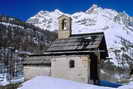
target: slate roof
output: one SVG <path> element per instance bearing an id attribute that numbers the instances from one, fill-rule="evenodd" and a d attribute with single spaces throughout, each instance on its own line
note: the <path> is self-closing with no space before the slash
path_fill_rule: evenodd
<path id="1" fill-rule="evenodd" d="M 44 54 L 50 54 L 55 53 L 53 54 L 64 53 L 78 53 L 85 52 L 83 53 L 87 52 L 91 52 L 95 51 L 99 48 L 101 43 L 104 42 L 105 46 L 104 44 L 105 47 L 106 45 L 105 41 L 102 40 L 105 40 L 104 35 L 104 33 L 102 32 L 98 32 L 100 33 L 94 33 L 84 34 L 80 34 L 72 35 L 68 38 L 64 39 L 58 39 L 51 44 L 51 45 Z M 106 47 L 103 49 L 100 50 L 104 52 L 106 51 Z"/>

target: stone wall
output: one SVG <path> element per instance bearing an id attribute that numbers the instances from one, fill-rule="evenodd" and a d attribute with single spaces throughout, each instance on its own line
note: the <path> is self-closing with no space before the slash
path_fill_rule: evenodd
<path id="1" fill-rule="evenodd" d="M 65 79 L 72 80 L 80 82 L 88 83 L 90 74 L 90 61 L 89 56 L 80 56 L 74 55 L 76 56 L 72 55 L 74 56 L 62 56 L 54 57 L 52 58 L 52 62 L 51 66 L 52 64 L 51 70 L 52 76 L 55 77 L 61 78 Z M 75 62 L 75 66 L 74 68 L 70 68 L 69 66 L 69 62 L 70 60 L 74 60 Z"/>
<path id="2" fill-rule="evenodd" d="M 62 39 L 69 38 L 70 37 L 70 33 L 67 29 L 66 31 L 58 31 L 58 39 Z"/>
<path id="3" fill-rule="evenodd" d="M 28 80 L 34 77 L 39 76 L 49 76 L 50 74 L 50 67 L 42 65 L 41 66 L 33 65 L 29 66 L 31 65 L 25 65 L 24 68 L 24 76 L 25 80 Z"/>

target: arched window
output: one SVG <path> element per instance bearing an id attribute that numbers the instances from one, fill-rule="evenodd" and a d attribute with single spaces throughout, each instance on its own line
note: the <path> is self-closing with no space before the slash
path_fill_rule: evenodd
<path id="1" fill-rule="evenodd" d="M 75 61 L 74 60 L 70 60 L 69 62 L 69 66 L 70 68 L 74 68 L 75 66 Z"/>
<path id="2" fill-rule="evenodd" d="M 63 19 L 62 24 L 62 29 L 65 30 L 66 30 L 67 26 L 67 20 L 65 19 Z"/>

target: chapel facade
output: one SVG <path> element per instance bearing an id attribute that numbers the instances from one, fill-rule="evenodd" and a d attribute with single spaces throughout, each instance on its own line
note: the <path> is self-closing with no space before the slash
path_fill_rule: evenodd
<path id="1" fill-rule="evenodd" d="M 59 23 L 58 38 L 58 39 L 54 41 L 43 55 L 52 57 L 51 58 L 51 76 L 54 77 L 66 79 L 80 82 L 87 83 L 91 83 L 98 84 L 98 83 L 100 79 L 100 65 L 103 60 L 105 60 L 108 55 L 105 38 L 103 32 L 94 33 L 80 34 L 72 34 L 72 30 L 71 25 L 72 25 L 72 21 L 71 17 L 64 15 L 63 15 L 58 18 Z"/>

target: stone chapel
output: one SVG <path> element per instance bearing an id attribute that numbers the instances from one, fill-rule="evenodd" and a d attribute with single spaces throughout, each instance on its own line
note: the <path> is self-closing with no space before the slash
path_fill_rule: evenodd
<path id="1" fill-rule="evenodd" d="M 59 23 L 58 38 L 58 39 L 54 41 L 43 55 L 46 56 L 50 56 L 51 58 L 51 76 L 54 77 L 66 79 L 80 82 L 87 83 L 91 83 L 98 84 L 98 82 L 100 79 L 100 65 L 103 60 L 105 60 L 108 55 L 106 44 L 105 37 L 103 32 L 92 33 L 80 34 L 72 34 L 72 30 L 71 25 L 72 27 L 72 21 L 71 17 L 64 15 L 63 15 L 58 18 Z"/>

